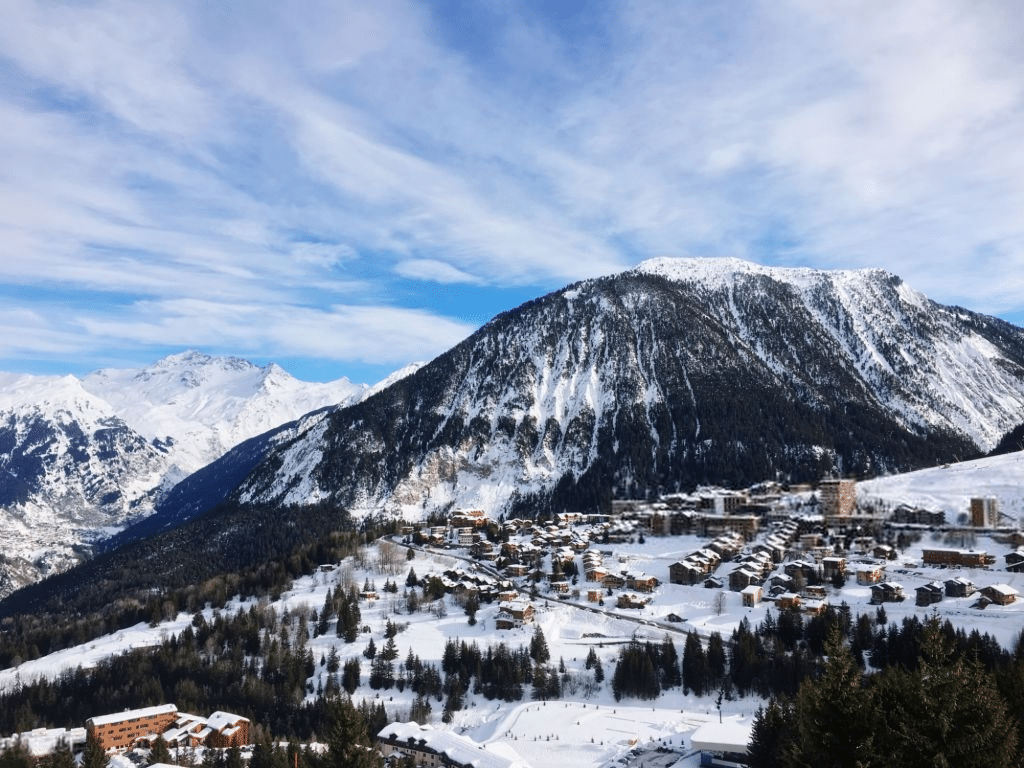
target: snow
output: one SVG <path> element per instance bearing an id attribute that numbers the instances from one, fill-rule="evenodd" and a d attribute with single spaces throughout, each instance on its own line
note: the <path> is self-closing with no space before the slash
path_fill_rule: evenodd
<path id="1" fill-rule="evenodd" d="M 858 483 L 858 498 L 862 504 L 874 500 L 882 501 L 893 507 L 903 503 L 945 513 L 947 523 L 956 525 L 969 510 L 970 498 L 993 497 L 997 498 L 1003 524 L 1018 525 L 1024 522 L 1024 451 L 997 456 L 945 465 L 903 474 L 884 477 Z"/>

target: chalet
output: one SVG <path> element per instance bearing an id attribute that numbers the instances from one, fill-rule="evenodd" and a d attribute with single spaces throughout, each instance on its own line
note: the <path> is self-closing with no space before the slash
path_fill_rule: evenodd
<path id="1" fill-rule="evenodd" d="M 509 629 L 518 628 L 534 622 L 535 610 L 530 602 L 523 600 L 515 600 L 499 603 L 499 610 L 495 619 L 495 629 Z"/>
<path id="2" fill-rule="evenodd" d="M 704 580 L 703 585 L 705 588 L 712 589 L 719 589 L 723 587 L 724 583 L 722 579 L 715 576 L 711 576 Z"/>
<path id="3" fill-rule="evenodd" d="M 587 592 L 587 602 L 598 603 L 603 599 L 604 591 L 601 589 L 588 589 Z"/>
<path id="4" fill-rule="evenodd" d="M 880 544 L 873 548 L 873 555 L 875 558 L 887 560 L 892 560 L 896 559 L 898 553 L 894 547 L 884 544 Z"/>
<path id="5" fill-rule="evenodd" d="M 643 608 L 650 603 L 651 598 L 634 594 L 625 593 L 620 595 L 617 599 L 617 607 L 627 609 L 639 609 Z"/>
<path id="6" fill-rule="evenodd" d="M 819 616 L 823 614 L 829 606 L 827 600 L 821 599 L 804 600 L 800 607 L 801 612 L 810 616 Z"/>
<path id="7" fill-rule="evenodd" d="M 697 516 L 695 520 L 698 535 L 705 536 L 716 536 L 728 533 L 737 533 L 746 540 L 752 539 L 756 536 L 761 518 L 754 515 L 719 515 L 707 514 Z"/>
<path id="8" fill-rule="evenodd" d="M 729 573 L 729 589 L 732 591 L 741 591 L 746 587 L 756 582 L 759 578 L 757 573 L 745 567 L 740 567 Z"/>
<path id="9" fill-rule="evenodd" d="M 743 606 L 748 607 L 754 607 L 759 604 L 763 596 L 763 591 L 761 586 L 752 584 L 741 590 L 741 598 Z"/>
<path id="10" fill-rule="evenodd" d="M 1008 584 L 995 584 L 980 588 L 980 592 L 992 602 L 998 605 L 1007 605 L 1015 602 L 1019 592 Z"/>
<path id="11" fill-rule="evenodd" d="M 817 577 L 818 571 L 817 564 L 803 560 L 795 560 L 786 563 L 783 567 L 784 573 L 792 578 L 801 578 L 805 580 Z"/>
<path id="12" fill-rule="evenodd" d="M 487 560 L 493 560 L 497 558 L 497 553 L 492 542 L 485 540 L 478 540 L 471 545 L 471 554 L 478 559 Z"/>
<path id="13" fill-rule="evenodd" d="M 899 602 L 905 599 L 902 586 L 892 582 L 883 582 L 871 586 L 871 604 L 878 604 L 886 602 Z"/>
<path id="14" fill-rule="evenodd" d="M 947 597 L 968 597 L 976 591 L 974 584 L 969 580 L 963 577 L 955 577 L 944 582 L 945 593 Z"/>
<path id="15" fill-rule="evenodd" d="M 1006 570 L 1012 572 L 1024 572 L 1024 552 L 1018 551 L 1017 550 L 1005 554 Z"/>
<path id="16" fill-rule="evenodd" d="M 734 558 L 743 549 L 743 538 L 735 533 L 726 533 L 710 541 L 706 548 L 718 553 L 722 559 Z"/>
<path id="17" fill-rule="evenodd" d="M 626 580 L 624 575 L 620 573 L 607 573 L 603 579 L 603 583 L 607 588 L 618 589 L 624 588 L 626 584 Z"/>
<path id="18" fill-rule="evenodd" d="M 98 741 L 104 751 L 127 751 L 134 747 L 139 739 L 160 734 L 169 729 L 178 720 L 179 714 L 176 706 L 172 704 L 161 705 L 90 718 L 86 722 L 86 729 L 88 736 Z"/>
<path id="19" fill-rule="evenodd" d="M 884 577 L 884 569 L 880 566 L 869 565 L 865 566 L 859 566 L 856 571 L 856 580 L 858 585 L 870 585 L 880 583 Z"/>
<path id="20" fill-rule="evenodd" d="M 819 585 L 806 585 L 803 590 L 804 596 L 814 599 L 825 599 L 827 595 L 827 590 L 825 586 Z"/>
<path id="21" fill-rule="evenodd" d="M 523 761 L 507 743 L 493 744 L 481 744 L 447 730 L 435 730 L 429 726 L 412 722 L 408 723 L 392 723 L 381 730 L 376 737 L 376 745 L 388 764 L 401 764 L 401 760 L 410 759 L 413 765 L 431 768 L 527 768 L 527 763 Z"/>
<path id="22" fill-rule="evenodd" d="M 488 520 L 486 513 L 482 510 L 457 510 L 452 513 L 449 523 L 454 528 L 466 527 L 473 528 L 479 528 L 485 526 Z"/>
<path id="23" fill-rule="evenodd" d="M 669 565 L 669 579 L 670 583 L 677 584 L 691 585 L 695 584 L 705 576 L 706 572 L 700 564 L 685 558 L 684 560 L 675 562 Z"/>
<path id="24" fill-rule="evenodd" d="M 779 595 L 776 600 L 779 610 L 794 610 L 799 609 L 801 602 L 801 598 L 798 594 L 791 592 L 787 592 Z"/>
<path id="25" fill-rule="evenodd" d="M 162 737 L 170 747 L 199 747 L 224 748 L 245 745 L 251 743 L 250 721 L 244 717 L 221 711 L 215 712 L 207 718 L 178 712 L 175 705 L 168 704 L 142 709 L 130 710 L 115 714 L 90 718 L 86 723 L 86 732 L 98 741 L 105 751 L 127 751 L 139 745 L 151 746 L 157 737 Z"/>
<path id="26" fill-rule="evenodd" d="M 551 591 L 557 594 L 568 594 L 570 590 L 570 582 L 563 579 L 558 579 L 556 580 L 551 580 L 549 584 Z"/>
<path id="27" fill-rule="evenodd" d="M 791 577 L 783 573 L 776 573 L 771 576 L 768 583 L 772 586 L 779 586 L 784 588 L 784 591 L 791 591 L 791 587 L 793 580 Z"/>
<path id="28" fill-rule="evenodd" d="M 770 556 L 773 563 L 777 564 L 781 562 L 785 556 L 787 549 L 785 542 L 773 537 L 768 537 L 765 541 L 757 543 L 752 549 L 756 552 L 764 552 Z"/>
<path id="29" fill-rule="evenodd" d="M 846 571 L 846 559 L 841 557 L 834 556 L 830 557 L 824 557 L 822 561 L 823 577 L 827 580 L 835 577 L 844 575 Z"/>
<path id="30" fill-rule="evenodd" d="M 509 563 L 503 568 L 506 574 L 512 577 L 519 577 L 526 576 L 530 569 L 528 565 L 519 563 Z"/>
<path id="31" fill-rule="evenodd" d="M 626 574 L 626 588 L 646 593 L 651 593 L 658 587 L 660 583 L 656 577 L 643 573 L 635 573 L 631 572 Z"/>
<path id="32" fill-rule="evenodd" d="M 944 593 L 943 584 L 937 581 L 932 581 L 916 588 L 916 606 L 928 606 L 939 602 L 943 599 Z"/>
<path id="33" fill-rule="evenodd" d="M 895 509 L 892 514 L 892 521 L 899 524 L 903 524 L 933 526 L 940 526 L 945 524 L 945 511 L 934 511 L 903 504 Z"/>

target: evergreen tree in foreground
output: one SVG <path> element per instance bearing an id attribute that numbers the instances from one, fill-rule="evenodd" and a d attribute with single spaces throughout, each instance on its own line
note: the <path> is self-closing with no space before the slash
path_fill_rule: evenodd
<path id="1" fill-rule="evenodd" d="M 383 756 L 372 745 L 372 740 L 367 728 L 366 720 L 347 697 L 333 700 L 331 704 L 332 709 L 330 731 L 327 737 L 328 753 L 325 758 L 325 768 L 384 768 Z"/>

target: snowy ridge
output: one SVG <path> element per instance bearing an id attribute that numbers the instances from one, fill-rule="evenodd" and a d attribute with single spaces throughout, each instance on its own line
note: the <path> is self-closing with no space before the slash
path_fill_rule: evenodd
<path id="1" fill-rule="evenodd" d="M 456 506 L 480 506 L 495 513 L 572 505 L 592 509 L 613 496 L 644 496 L 704 482 L 756 481 L 772 476 L 813 480 L 830 471 L 864 476 L 909 469 L 986 451 L 1024 416 L 1024 331 L 997 320 L 935 304 L 884 270 L 830 271 L 763 267 L 736 260 L 657 259 L 621 275 L 581 282 L 501 315 L 457 347 L 373 399 L 373 411 L 356 406 L 333 413 L 317 453 L 295 442 L 254 472 L 234 496 L 243 503 L 303 504 L 329 499 L 358 514 L 384 513 L 415 517 Z"/>

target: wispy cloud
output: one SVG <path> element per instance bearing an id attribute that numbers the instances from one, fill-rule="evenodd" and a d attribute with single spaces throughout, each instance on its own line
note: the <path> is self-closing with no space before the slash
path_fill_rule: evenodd
<path id="1" fill-rule="evenodd" d="M 412 2 L 184 3 L 105 0 L 68 4 L 11 0 L 0 29 L 0 274 L 7 306 L 0 323 L 29 329 L 19 340 L 0 342 L 0 368 L 67 353 L 86 358 L 134 348 L 197 346 L 258 356 L 311 357 L 389 365 L 431 357 L 470 331 L 478 319 L 431 300 L 437 284 L 543 291 L 580 278 L 613 272 L 653 255 L 734 255 L 771 263 L 834 267 L 885 266 L 937 299 L 1003 313 L 1024 311 L 1024 71 L 1012 8 L 995 2 L 756 2 L 743 5 L 645 2 L 485 5 Z"/>

